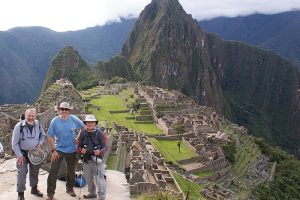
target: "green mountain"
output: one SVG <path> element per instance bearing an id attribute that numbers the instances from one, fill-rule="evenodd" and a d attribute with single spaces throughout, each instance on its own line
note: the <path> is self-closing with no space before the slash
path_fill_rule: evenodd
<path id="1" fill-rule="evenodd" d="M 213 107 L 221 113 L 223 110 L 223 96 L 220 83 L 217 80 L 217 75 L 210 64 L 209 55 L 207 55 L 203 42 L 205 34 L 199 27 L 197 21 L 192 19 L 190 15 L 187 15 L 178 1 L 173 1 L 164 0 L 160 1 L 153 1 L 144 9 L 136 23 L 130 35 L 122 49 L 123 55 L 128 58 L 133 68 L 142 78 L 146 84 L 159 86 L 171 89 L 178 89 L 187 95 L 194 97 L 198 103 Z"/>
<path id="2" fill-rule="evenodd" d="M 52 62 L 46 77 L 43 88 L 43 92 L 45 90 L 59 79 L 67 79 L 71 81 L 75 87 L 85 82 L 93 80 L 97 80 L 95 75 L 91 68 L 89 68 L 87 64 L 81 57 L 78 52 L 74 47 L 70 46 L 66 46 L 61 50 Z"/>
<path id="3" fill-rule="evenodd" d="M 219 17 L 214 19 L 208 20 L 204 20 L 199 22 L 200 25 L 205 31 L 214 33 L 226 40 L 236 40 L 245 42 L 265 49 L 269 49 L 286 58 L 289 59 L 298 65 L 300 70 L 300 50 L 299 46 L 300 40 L 300 11 L 291 11 L 282 13 L 270 15 L 261 14 L 257 14 L 241 17 L 235 17 L 231 18 L 225 17 Z"/>
<path id="4" fill-rule="evenodd" d="M 130 64 L 126 58 L 120 55 L 117 55 L 106 62 L 100 61 L 99 60 L 96 64 L 95 70 L 100 79 L 109 80 L 115 77 L 120 77 L 124 78 L 128 80 L 136 80 L 139 78 L 138 77 L 134 71 L 132 69 Z"/>
<path id="5" fill-rule="evenodd" d="M 0 78 L 1 82 L 0 87 L 0 104 L 7 103 L 22 103 L 26 102 L 31 103 L 39 96 L 48 70 L 53 59 L 59 50 L 63 48 L 67 45 L 71 45 L 79 51 L 83 59 L 89 64 L 93 64 L 100 60 L 107 60 L 121 51 L 121 48 L 135 20 L 135 19 L 123 20 L 119 23 L 113 23 L 102 26 L 93 27 L 78 31 L 56 32 L 46 28 L 40 27 L 26 27 L 14 28 L 7 31 L 0 31 Z"/>
<path id="6" fill-rule="evenodd" d="M 179 90 L 192 97 L 200 104 L 214 107 L 218 111 L 233 121 L 247 127 L 252 134 L 264 137 L 273 142 L 294 152 L 299 148 L 300 141 L 299 78 L 299 73 L 292 63 L 271 52 L 265 51 L 239 42 L 225 41 L 212 34 L 206 33 L 198 26 L 198 22 L 185 12 L 177 0 L 154 0 L 145 7 L 124 45 L 121 53 L 128 58 L 133 68 L 146 84 L 155 85 L 166 88 Z"/>

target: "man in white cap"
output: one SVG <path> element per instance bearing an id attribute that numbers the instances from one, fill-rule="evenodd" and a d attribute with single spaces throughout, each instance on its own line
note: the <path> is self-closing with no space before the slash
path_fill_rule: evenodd
<path id="1" fill-rule="evenodd" d="M 104 177 L 105 165 L 104 167 L 103 156 L 107 149 L 105 142 L 105 138 L 101 130 L 95 126 L 99 123 L 98 122 L 94 115 L 87 115 L 84 120 L 85 126 L 86 124 L 87 129 L 82 132 L 81 133 L 78 140 L 78 146 L 77 151 L 82 154 L 84 176 L 88 185 L 89 194 L 82 196 L 87 199 L 90 198 L 95 198 L 97 197 L 96 193 L 96 189 L 94 179 L 95 176 L 99 200 L 105 200 L 106 192 L 106 185 Z"/>
<path id="2" fill-rule="evenodd" d="M 38 190 L 37 184 L 38 186 L 38 177 L 39 171 L 41 164 L 36 165 L 29 160 L 28 155 L 29 150 L 37 148 L 37 149 L 41 149 L 41 147 L 45 140 L 45 134 L 43 129 L 41 125 L 37 119 L 36 121 L 36 109 L 30 108 L 25 111 L 25 120 L 22 120 L 15 125 L 12 136 L 12 148 L 17 156 L 17 168 L 18 172 L 17 177 L 17 184 L 18 200 L 24 200 L 24 192 L 26 188 L 25 186 L 26 182 L 26 176 L 28 172 L 28 164 L 29 166 L 29 181 L 32 188 L 31 193 L 42 198 L 43 194 Z"/>
<path id="3" fill-rule="evenodd" d="M 66 192 L 70 195 L 74 197 L 77 195 L 74 191 L 75 179 L 76 152 L 76 136 L 77 132 L 83 130 L 84 126 L 83 122 L 75 116 L 70 114 L 69 111 L 73 108 L 66 102 L 62 102 L 58 108 L 60 114 L 54 118 L 53 118 L 49 126 L 48 133 L 48 137 L 52 154 L 51 157 L 51 167 L 50 172 L 48 176 L 47 183 L 47 192 L 48 200 L 52 200 L 55 193 L 57 177 L 62 160 L 65 158 L 67 166 Z"/>

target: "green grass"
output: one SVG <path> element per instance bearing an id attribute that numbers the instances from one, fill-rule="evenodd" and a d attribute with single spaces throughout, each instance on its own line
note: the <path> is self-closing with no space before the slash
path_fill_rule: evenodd
<path id="1" fill-rule="evenodd" d="M 184 193 L 186 196 L 187 194 L 188 189 L 189 191 L 189 200 L 205 200 L 205 199 L 200 193 L 200 192 L 203 188 L 202 186 L 196 183 L 192 182 L 189 181 L 184 178 L 178 174 L 173 172 L 174 173 L 172 173 L 177 182 L 181 189 Z M 190 183 L 190 187 L 189 185 Z M 189 189 L 188 188 L 189 186 Z"/>
<path id="2" fill-rule="evenodd" d="M 114 154 L 110 154 L 108 157 L 106 164 L 107 164 L 107 169 L 112 170 L 114 170 L 115 163 L 116 157 L 116 155 Z"/>
<path id="3" fill-rule="evenodd" d="M 178 151 L 177 140 L 173 141 L 169 140 L 158 140 L 154 138 L 150 138 L 151 143 L 155 146 L 158 151 L 163 155 L 166 161 L 172 161 L 173 163 L 177 163 L 178 160 L 188 159 L 192 157 L 197 156 L 197 154 L 191 149 L 186 145 L 183 143 L 181 143 L 180 154 Z"/>
<path id="4" fill-rule="evenodd" d="M 91 103 L 96 106 L 98 106 L 102 109 L 98 110 L 90 108 L 90 110 L 89 111 L 93 113 L 100 122 L 103 122 L 107 120 L 109 123 L 116 122 L 117 124 L 125 126 L 132 130 L 145 133 L 146 134 L 162 134 L 162 131 L 154 124 L 134 124 L 135 120 L 127 119 L 125 118 L 134 116 L 129 113 L 130 112 L 124 113 L 114 113 L 112 114 L 108 111 L 114 111 L 129 110 L 126 106 L 125 98 L 130 96 L 131 95 L 130 91 L 125 90 L 125 91 L 116 96 L 112 95 L 102 95 L 101 97 L 91 100 Z M 132 99 L 134 98 L 129 98 Z"/>
<path id="5" fill-rule="evenodd" d="M 204 178 L 205 177 L 210 176 L 214 173 L 211 171 L 204 171 L 200 172 L 194 174 L 196 175 L 200 178 Z"/>
<path id="6" fill-rule="evenodd" d="M 244 177 L 247 171 L 247 170 L 252 162 L 256 161 L 257 157 L 259 157 L 261 153 L 257 145 L 253 142 L 249 136 L 240 136 L 240 139 L 243 143 L 236 147 L 237 148 L 236 152 L 236 160 L 234 165 L 233 168 L 235 175 L 240 179 Z"/>
<path id="7" fill-rule="evenodd" d="M 119 159 L 117 167 L 116 171 L 117 170 L 123 172 L 123 169 L 126 157 L 126 146 L 124 143 L 121 148 L 120 154 L 119 155 Z"/>

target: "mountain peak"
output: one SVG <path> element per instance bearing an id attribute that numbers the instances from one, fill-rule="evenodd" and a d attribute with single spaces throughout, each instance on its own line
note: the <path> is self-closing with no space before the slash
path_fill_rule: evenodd
<path id="1" fill-rule="evenodd" d="M 293 64 L 272 53 L 252 47 L 240 42 L 224 41 L 213 35 L 204 32 L 193 18 L 185 12 L 177 0 L 154 0 L 145 7 L 123 47 L 122 54 L 127 57 L 133 69 L 141 78 L 147 84 L 180 91 L 186 95 L 193 97 L 199 104 L 215 108 L 218 113 L 222 113 L 232 120 L 249 128 L 251 133 L 264 136 L 282 146 L 295 150 L 300 140 L 300 128 L 295 124 L 299 124 L 299 113 L 291 115 L 297 102 L 293 103 L 293 99 L 297 99 L 295 93 L 299 86 L 299 74 Z M 285 139 L 280 137 L 285 134 Z"/>
<path id="2" fill-rule="evenodd" d="M 181 5 L 178 1 L 179 0 L 152 0 L 152 2 L 145 7 L 145 8 L 140 15 L 139 20 L 141 20 L 143 22 L 152 21 L 156 21 L 162 17 L 169 17 L 182 16 L 186 15 L 186 13 Z"/>
<path id="3" fill-rule="evenodd" d="M 133 68 L 142 78 L 148 84 L 171 89 L 177 89 L 181 91 L 185 94 L 194 97 L 198 103 L 210 106 L 215 106 L 216 110 L 220 111 L 223 109 L 216 106 L 222 104 L 221 92 L 218 92 L 220 88 L 218 84 L 206 84 L 204 80 L 216 80 L 216 74 L 210 68 L 207 56 L 203 53 L 207 44 L 205 40 L 205 34 L 199 27 L 197 22 L 189 15 L 185 11 L 177 0 L 153 0 L 143 11 L 140 15 L 129 37 L 125 43 L 122 50 L 123 55 L 128 58 Z M 194 95 L 197 90 L 197 96 Z M 205 62 L 200 61 L 205 59 Z"/>
<path id="4" fill-rule="evenodd" d="M 72 46 L 66 46 L 61 50 L 59 52 L 52 62 L 45 80 L 43 90 L 44 90 L 57 80 L 63 78 L 67 78 L 72 81 L 72 78 L 74 82 L 74 78 L 73 76 L 75 71 L 81 70 L 88 71 L 88 67 L 86 63 L 81 57 L 78 51 Z M 72 84 L 76 85 L 76 79 L 74 83 Z"/>

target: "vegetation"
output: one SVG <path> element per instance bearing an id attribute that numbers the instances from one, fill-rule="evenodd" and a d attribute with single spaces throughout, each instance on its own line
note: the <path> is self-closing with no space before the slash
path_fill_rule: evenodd
<path id="1" fill-rule="evenodd" d="M 300 195 L 300 161 L 295 159 L 294 157 L 290 155 L 286 152 L 277 147 L 275 147 L 267 143 L 262 139 L 256 139 L 255 141 L 260 147 L 263 153 L 269 156 L 270 160 L 278 163 L 276 169 L 275 175 L 273 181 L 260 184 L 256 187 L 252 193 L 253 197 L 258 199 L 265 200 L 286 200 L 299 199 Z"/>
<path id="2" fill-rule="evenodd" d="M 107 169 L 112 170 L 114 170 L 115 163 L 116 159 L 116 155 L 114 154 L 110 154 L 108 157 L 106 164 L 107 164 Z"/>
<path id="3" fill-rule="evenodd" d="M 184 193 L 186 196 L 189 190 L 189 198 L 187 199 L 196 200 L 200 200 L 205 199 L 200 193 L 201 190 L 203 189 L 201 185 L 197 184 L 198 183 L 191 182 L 187 180 L 178 174 L 176 173 L 172 173 L 177 182 Z"/>
<path id="4" fill-rule="evenodd" d="M 80 90 L 84 90 L 94 87 L 98 85 L 99 80 L 95 79 L 91 79 L 93 80 L 84 81 L 86 82 L 81 82 L 77 84 L 77 89 Z"/>
<path id="5" fill-rule="evenodd" d="M 117 76 L 114 77 L 109 80 L 110 85 L 111 84 L 116 84 L 114 83 L 122 84 L 123 82 L 123 84 L 128 82 L 129 81 L 125 78 Z"/>
<path id="6" fill-rule="evenodd" d="M 107 120 L 110 123 L 116 123 L 125 126 L 130 129 L 147 134 L 153 135 L 157 134 L 161 134 L 163 132 L 153 123 L 147 124 L 140 123 L 142 124 L 137 124 L 134 115 L 130 114 L 128 109 L 126 105 L 131 104 L 135 101 L 132 97 L 133 91 L 129 90 L 125 90 L 116 96 L 112 95 L 100 95 L 102 96 L 91 100 L 90 103 L 94 105 L 89 107 L 89 112 L 92 112 L 96 116 L 98 120 L 103 122 Z M 101 109 L 92 108 L 94 106 L 101 107 Z M 118 113 L 113 113 L 109 111 L 121 111 Z"/>
<path id="7" fill-rule="evenodd" d="M 182 198 L 179 198 L 175 196 L 168 193 L 158 192 L 153 192 L 155 193 L 151 193 L 143 194 L 134 200 L 182 200 Z"/>
<path id="8" fill-rule="evenodd" d="M 166 140 L 160 139 L 150 138 L 151 143 L 153 144 L 158 151 L 162 154 L 166 161 L 176 164 L 178 160 L 188 159 L 197 155 L 195 152 L 186 145 L 183 142 L 181 145 L 181 152 L 179 153 L 178 151 L 177 140 Z"/>
<path id="9" fill-rule="evenodd" d="M 208 177 L 209 176 L 213 175 L 213 171 L 202 171 L 195 174 L 196 175 L 200 178 Z"/>
<path id="10" fill-rule="evenodd" d="M 99 74 L 102 79 L 111 80 L 113 84 L 114 83 L 126 80 L 135 80 L 137 79 L 137 75 L 135 73 L 131 68 L 131 66 L 127 60 L 127 59 L 120 55 L 118 55 L 106 62 L 97 62 L 96 67 L 97 74 Z"/>
<path id="11" fill-rule="evenodd" d="M 235 141 L 230 141 L 232 142 L 229 142 L 225 145 L 222 146 L 223 152 L 224 150 L 225 157 L 230 163 L 234 164 L 235 162 L 235 158 L 236 150 Z"/>

